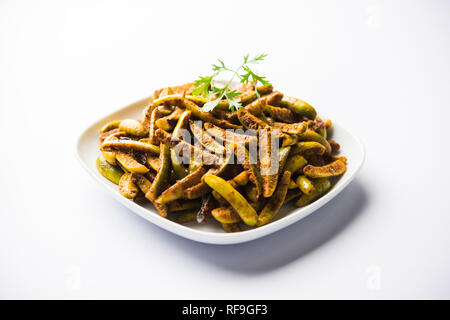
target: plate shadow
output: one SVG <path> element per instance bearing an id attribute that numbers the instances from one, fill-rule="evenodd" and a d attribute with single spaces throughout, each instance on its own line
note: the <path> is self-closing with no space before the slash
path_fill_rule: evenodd
<path id="1" fill-rule="evenodd" d="M 229 271 L 245 274 L 259 274 L 271 272 L 303 257 L 335 237 L 353 222 L 361 213 L 368 203 L 368 196 L 364 187 L 356 178 L 338 195 L 332 200 L 312 214 L 288 227 L 262 238 L 245 243 L 230 245 L 217 245 L 200 243 L 182 238 L 156 227 L 161 233 L 162 237 L 168 237 L 166 243 L 171 243 L 182 254 L 192 255 L 208 264 L 211 264 Z"/>

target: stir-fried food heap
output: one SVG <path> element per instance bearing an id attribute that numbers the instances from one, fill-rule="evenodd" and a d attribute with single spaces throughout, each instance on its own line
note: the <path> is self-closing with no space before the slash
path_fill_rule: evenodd
<path id="1" fill-rule="evenodd" d="M 268 84 L 257 86 L 253 83 L 227 88 L 225 92 L 233 92 L 233 107 L 223 94 L 212 110 L 205 113 L 203 106 L 212 99 L 194 93 L 199 83 L 190 83 L 180 86 L 165 88 L 155 91 L 152 101 L 144 110 L 141 119 L 123 119 L 106 124 L 100 131 L 100 155 L 97 160 L 98 171 L 105 177 L 116 184 L 121 195 L 131 200 L 151 202 L 162 217 L 173 219 L 180 223 L 193 222 L 204 223 L 211 218 L 218 221 L 227 232 L 240 231 L 243 226 L 257 227 L 265 225 L 275 217 L 284 203 L 294 200 L 297 207 L 303 207 L 317 200 L 330 190 L 336 176 L 342 175 L 346 170 L 346 158 L 336 155 L 340 147 L 338 143 L 327 138 L 327 132 L 331 126 L 331 121 L 320 119 L 311 105 L 299 99 L 285 96 Z"/>

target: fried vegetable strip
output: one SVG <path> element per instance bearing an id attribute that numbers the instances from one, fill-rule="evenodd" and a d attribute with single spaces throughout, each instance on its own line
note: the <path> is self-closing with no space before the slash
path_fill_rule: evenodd
<path id="1" fill-rule="evenodd" d="M 117 129 L 112 129 L 112 130 L 101 133 L 100 133 L 99 137 L 100 143 L 101 145 L 105 140 L 106 139 L 112 135 L 122 131 L 119 130 L 121 129 L 115 128 Z"/>
<path id="2" fill-rule="evenodd" d="M 158 90 L 155 90 L 154 95 L 154 99 L 158 99 L 159 97 L 163 97 L 168 95 L 177 94 L 183 94 L 192 92 L 192 89 L 196 87 L 195 86 L 194 82 L 190 82 L 185 84 L 176 86 L 163 88 Z"/>
<path id="3" fill-rule="evenodd" d="M 296 198 L 297 198 L 303 194 L 301 190 L 299 188 L 295 188 L 297 189 L 290 190 L 287 192 L 286 197 L 284 203 L 286 203 Z"/>
<path id="4" fill-rule="evenodd" d="M 129 199 L 134 199 L 137 195 L 139 191 L 138 187 L 134 183 L 132 177 L 132 173 L 127 173 L 123 174 L 119 182 L 119 187 L 118 189 L 120 194 Z"/>
<path id="5" fill-rule="evenodd" d="M 247 171 L 243 171 L 240 173 L 232 179 L 228 180 L 227 182 L 234 188 L 238 187 L 239 186 L 244 186 L 248 184 L 249 178 Z M 221 203 L 223 203 L 225 200 L 220 196 L 221 195 L 214 190 L 213 189 L 212 194 L 215 199 Z M 255 195 L 257 191 L 255 186 Z"/>
<path id="6" fill-rule="evenodd" d="M 283 132 L 290 134 L 296 135 L 300 135 L 304 133 L 307 130 L 308 126 L 307 122 L 296 123 L 290 124 L 275 122 L 274 124 L 274 128 L 278 129 Z"/>
<path id="7" fill-rule="evenodd" d="M 150 126 L 150 122 L 151 114 L 153 110 L 153 107 L 151 103 L 145 107 L 142 113 L 142 117 L 141 115 L 142 121 L 142 125 L 144 126 L 145 130 L 149 131 Z"/>
<path id="8" fill-rule="evenodd" d="M 290 180 L 288 188 L 289 190 L 294 189 L 299 187 L 295 181 L 294 180 Z"/>
<path id="9" fill-rule="evenodd" d="M 166 187 L 170 177 L 171 168 L 170 153 L 169 145 L 161 143 L 160 147 L 161 151 L 160 158 L 160 169 L 157 174 L 154 180 L 150 189 L 146 194 L 146 198 L 153 202 L 162 192 Z"/>
<path id="10" fill-rule="evenodd" d="M 212 210 L 211 214 L 216 220 L 222 223 L 228 224 L 231 223 L 236 223 L 242 221 L 242 220 L 238 213 L 230 206 L 226 207 L 220 207 Z"/>
<path id="11" fill-rule="evenodd" d="M 201 197 L 205 195 L 211 191 L 210 187 L 204 182 L 204 179 L 207 175 L 212 174 L 219 176 L 222 174 L 230 162 L 232 157 L 228 157 L 222 164 L 219 168 L 211 168 L 202 178 L 202 182 L 185 190 L 185 192 L 184 196 L 188 199 L 195 199 Z"/>
<path id="12" fill-rule="evenodd" d="M 160 204 L 153 202 L 152 202 L 156 209 L 157 209 L 158 213 L 161 217 L 166 218 L 169 212 L 168 210 L 168 206 L 165 204 Z"/>
<path id="13" fill-rule="evenodd" d="M 346 166 L 344 162 L 342 160 L 338 159 L 338 160 L 324 166 L 316 167 L 317 166 L 308 165 L 303 168 L 303 171 L 305 175 L 311 178 L 323 178 L 327 177 L 338 176 L 344 174 L 346 170 Z"/>
<path id="14" fill-rule="evenodd" d="M 117 161 L 119 162 L 122 167 L 124 167 L 127 171 L 137 173 L 144 174 L 148 172 L 149 170 L 148 168 L 140 163 L 130 154 L 122 152 L 116 152 L 115 156 Z"/>
<path id="15" fill-rule="evenodd" d="M 112 182 L 116 184 L 119 184 L 120 179 L 124 173 L 120 168 L 114 166 L 107 162 L 102 154 L 100 154 L 97 159 L 96 164 L 98 171 L 106 178 Z"/>
<path id="16" fill-rule="evenodd" d="M 142 123 L 136 120 L 132 119 L 125 119 L 120 122 L 119 127 L 120 130 L 130 135 L 141 137 L 145 136 L 149 133 L 148 132 L 144 127 Z"/>
<path id="17" fill-rule="evenodd" d="M 159 145 L 159 142 L 155 135 L 155 132 L 158 128 L 157 124 L 156 126 L 156 121 L 160 118 L 171 113 L 171 109 L 167 109 L 163 106 L 159 106 L 161 107 L 153 107 L 150 118 L 149 123 L 149 143 Z"/>
<path id="18" fill-rule="evenodd" d="M 238 98 L 241 103 L 241 104 L 245 105 L 255 100 L 257 97 L 256 93 L 254 89 L 254 86 L 250 86 L 247 91 L 242 91 L 238 89 L 238 91 L 243 92 Z M 272 92 L 273 90 L 273 86 L 271 85 L 266 85 L 264 86 L 260 86 L 256 89 L 260 95 L 266 95 Z"/>
<path id="19" fill-rule="evenodd" d="M 316 110 L 310 105 L 307 103 L 297 98 L 288 97 L 284 97 L 280 102 L 280 106 L 283 107 L 287 108 L 301 116 L 303 116 L 308 118 L 314 120 L 317 114 Z"/>
<path id="20" fill-rule="evenodd" d="M 265 105 L 262 107 L 264 111 L 269 113 L 271 117 L 290 124 L 295 122 L 295 114 L 290 110 L 285 108 L 281 108 L 269 105 Z"/>
<path id="21" fill-rule="evenodd" d="M 250 226 L 254 226 L 257 222 L 258 216 L 255 210 L 249 204 L 246 199 L 227 182 L 223 179 L 214 175 L 208 175 L 204 180 L 210 187 L 219 193 L 222 197 L 226 199 L 229 203 L 239 215 L 246 224 Z"/>
<path id="22" fill-rule="evenodd" d="M 191 114 L 191 112 L 189 111 L 183 111 L 179 117 L 179 118 L 175 127 L 172 133 L 172 134 L 175 138 L 179 138 L 181 135 L 181 130 L 187 128 Z"/>
<path id="23" fill-rule="evenodd" d="M 115 121 L 112 121 L 103 126 L 100 130 L 100 134 L 105 133 L 109 131 L 111 131 L 115 129 L 118 129 L 121 121 L 119 120 Z"/>
<path id="24" fill-rule="evenodd" d="M 237 113 L 239 120 L 246 129 L 251 129 L 255 130 L 260 129 L 268 129 L 272 128 L 266 123 L 252 114 L 244 108 L 240 108 Z"/>
<path id="25" fill-rule="evenodd" d="M 282 176 L 279 183 L 278 187 L 276 191 L 272 197 L 268 202 L 258 217 L 257 226 L 261 226 L 267 224 L 278 212 L 284 202 L 286 196 L 291 175 L 291 171 L 285 171 Z"/>
<path id="26" fill-rule="evenodd" d="M 188 172 L 178 158 L 176 150 L 172 148 L 171 151 L 171 156 L 172 166 L 177 179 L 181 179 L 187 176 Z M 188 124 L 188 123 L 191 113 L 190 111 L 184 111 L 180 116 L 176 125 L 173 131 L 172 136 L 176 138 L 179 138 L 181 134 L 181 130 L 186 128 Z"/>
<path id="27" fill-rule="evenodd" d="M 326 149 L 326 153 L 330 154 L 332 150 L 331 146 L 327 140 L 319 134 L 309 129 L 300 135 L 299 136 L 299 140 L 304 141 L 315 141 L 323 145 Z"/>
<path id="28" fill-rule="evenodd" d="M 206 183 L 202 182 L 189 188 L 185 190 L 184 195 L 185 198 L 190 199 L 196 199 L 201 197 L 205 195 L 211 191 L 210 187 L 206 184 Z"/>
<path id="29" fill-rule="evenodd" d="M 201 111 L 199 106 L 187 99 L 179 96 L 168 96 L 161 99 L 154 101 L 154 105 L 156 106 L 168 103 L 184 108 L 192 112 L 192 115 L 206 122 L 210 122 L 222 128 L 237 129 L 241 128 L 241 126 L 235 125 L 225 120 L 217 119 L 209 112 L 205 112 Z"/>
<path id="30" fill-rule="evenodd" d="M 169 115 L 161 118 L 157 120 L 156 121 L 155 123 L 157 127 L 162 129 L 168 131 L 172 130 L 178 120 L 183 112 L 183 109 L 179 108 L 175 108 L 175 110 Z"/>
<path id="31" fill-rule="evenodd" d="M 246 106 L 245 107 L 246 110 L 255 115 L 259 115 L 262 113 L 262 109 L 264 105 L 268 105 L 277 106 L 279 105 L 283 97 L 283 94 L 277 91 L 275 91 L 267 95 L 263 96 L 256 100 Z"/>
<path id="32" fill-rule="evenodd" d="M 145 164 L 151 168 L 156 171 L 159 171 L 160 165 L 160 158 L 155 156 L 147 156 L 147 163 Z"/>
<path id="33" fill-rule="evenodd" d="M 177 217 L 177 222 L 181 224 L 186 223 L 192 222 L 196 221 L 197 217 L 197 210 L 189 210 L 179 214 Z"/>
<path id="34" fill-rule="evenodd" d="M 286 170 L 290 171 L 291 173 L 295 173 L 303 168 L 307 163 L 307 161 L 303 156 L 299 155 L 294 155 L 292 156 L 291 156 L 287 159 L 285 169 Z"/>
<path id="35" fill-rule="evenodd" d="M 266 198 L 271 197 L 277 185 L 278 175 L 278 170 L 273 169 L 275 168 L 279 169 L 279 155 L 273 154 L 272 147 L 272 134 L 270 130 L 266 130 L 268 131 L 260 135 L 260 170 L 262 179 L 262 183 L 263 195 Z M 275 158 L 275 162 L 274 159 L 271 158 Z"/>
<path id="36" fill-rule="evenodd" d="M 112 165 L 117 165 L 115 153 L 113 152 L 105 152 L 107 151 L 103 152 L 102 153 L 106 161 Z"/>
<path id="37" fill-rule="evenodd" d="M 245 189 L 247 197 L 248 200 L 252 202 L 257 202 L 258 200 L 258 196 L 256 186 L 253 184 L 248 184 Z"/>
<path id="38" fill-rule="evenodd" d="M 112 140 L 110 141 L 105 141 L 100 147 L 100 151 L 115 151 L 130 152 L 134 151 L 141 152 L 146 152 L 154 154 L 159 154 L 161 149 L 157 146 L 139 141 L 129 140 Z"/>
<path id="39" fill-rule="evenodd" d="M 132 182 L 136 184 L 143 193 L 145 194 L 150 190 L 152 183 L 146 178 L 143 175 L 134 173 L 132 175 Z"/>
<path id="40" fill-rule="evenodd" d="M 326 152 L 326 148 L 321 144 L 317 142 L 313 141 L 304 141 L 298 143 L 292 147 L 291 155 L 297 154 L 308 155 L 322 155 Z"/>
<path id="41" fill-rule="evenodd" d="M 293 134 L 284 133 L 283 137 L 282 146 L 282 147 L 296 145 L 294 144 L 298 143 L 298 136 Z"/>
<path id="42" fill-rule="evenodd" d="M 151 114 L 149 124 L 149 142 L 152 144 L 158 144 L 159 142 L 156 137 L 155 134 L 155 130 L 156 132 L 157 128 L 156 122 L 160 115 L 160 111 L 156 108 L 153 108 Z"/>
<path id="43" fill-rule="evenodd" d="M 242 148 L 244 152 L 244 163 L 242 164 L 243 168 L 247 171 L 250 181 L 252 181 L 255 185 L 257 189 L 257 193 L 258 197 L 262 194 L 263 186 L 262 178 L 261 175 L 260 171 L 257 166 L 257 162 L 256 160 L 251 158 L 252 156 L 245 147 L 243 148 Z M 239 148 L 236 144 L 235 147 L 235 153 L 239 156 L 238 152 L 240 152 Z"/>
<path id="44" fill-rule="evenodd" d="M 331 184 L 329 180 L 326 178 L 320 178 L 322 179 L 318 179 L 313 182 L 314 186 L 314 190 L 310 195 L 306 194 L 302 195 L 298 201 L 296 202 L 296 206 L 301 207 L 305 206 L 311 203 L 316 200 L 324 194 L 331 188 Z"/>
<path id="45" fill-rule="evenodd" d="M 313 184 L 312 183 L 308 178 L 303 175 L 299 176 L 298 176 L 295 181 L 298 186 L 303 193 L 308 195 L 312 194 L 315 189 Z"/>
<path id="46" fill-rule="evenodd" d="M 279 150 L 278 158 L 279 162 L 279 172 L 282 172 L 287 162 L 287 160 L 291 152 L 291 147 L 289 146 L 285 147 L 281 147 Z"/>
<path id="47" fill-rule="evenodd" d="M 200 182 L 202 177 L 207 171 L 206 167 L 201 167 L 192 173 L 191 173 L 181 180 L 177 181 L 176 183 L 164 191 L 155 201 L 155 202 L 160 204 L 164 204 L 177 199 L 181 198 L 184 194 L 184 190 Z"/>
<path id="48" fill-rule="evenodd" d="M 223 223 L 221 224 L 224 230 L 228 233 L 240 232 L 241 230 L 239 224 L 235 223 L 225 224 L 227 223 Z"/>
<path id="49" fill-rule="evenodd" d="M 183 149 L 188 148 L 192 154 L 197 153 L 201 154 L 204 162 L 208 164 L 218 164 L 222 161 L 218 157 L 210 153 L 188 143 L 184 141 L 174 137 L 169 133 L 160 129 L 155 132 L 158 138 L 162 142 L 167 144 L 171 147 L 174 147 L 178 145 L 181 145 Z"/>

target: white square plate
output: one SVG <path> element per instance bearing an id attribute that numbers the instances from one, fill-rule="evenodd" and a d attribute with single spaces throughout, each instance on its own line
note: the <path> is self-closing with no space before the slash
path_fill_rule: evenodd
<path id="1" fill-rule="evenodd" d="M 127 118 L 139 118 L 144 108 L 149 102 L 151 98 L 146 98 L 121 109 L 99 120 L 87 128 L 80 136 L 77 143 L 77 154 L 82 165 L 97 182 L 104 186 L 115 199 L 140 216 L 166 230 L 174 233 L 182 237 L 201 242 L 215 244 L 232 244 L 245 242 L 265 236 L 288 226 L 307 216 L 331 200 L 351 182 L 363 164 L 365 155 L 364 148 L 358 139 L 338 124 L 333 122 L 332 138 L 339 142 L 341 146 L 341 153 L 348 158 L 347 171 L 336 183 L 328 193 L 313 203 L 303 208 L 297 208 L 291 203 L 284 205 L 273 221 L 261 227 L 236 233 L 226 233 L 217 222 L 212 219 L 203 224 L 192 223 L 187 225 L 182 225 L 165 218 L 160 217 L 151 204 L 139 204 L 127 199 L 119 194 L 117 186 L 102 176 L 96 169 L 96 159 L 99 154 L 99 146 L 98 133 L 101 127 L 107 122 Z"/>

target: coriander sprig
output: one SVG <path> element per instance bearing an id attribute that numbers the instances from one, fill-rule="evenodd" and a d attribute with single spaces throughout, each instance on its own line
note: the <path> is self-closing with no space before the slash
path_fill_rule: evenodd
<path id="1" fill-rule="evenodd" d="M 258 81 L 263 85 L 270 85 L 270 82 L 265 78 L 267 77 L 257 75 L 254 71 L 252 71 L 249 65 L 258 63 L 263 60 L 268 54 L 260 54 L 250 59 L 249 53 L 244 56 L 243 63 L 236 69 L 229 69 L 222 60 L 218 59 L 218 64 L 212 64 L 213 75 L 200 78 L 193 83 L 197 86 L 193 89 L 192 94 L 203 96 L 209 100 L 201 107 L 201 111 L 206 112 L 212 111 L 220 102 L 224 98 L 228 99 L 230 109 L 234 111 L 241 108 L 242 106 L 238 98 L 242 94 L 234 90 L 228 90 L 229 85 L 231 84 L 235 77 L 239 78 L 240 83 L 246 84 L 250 82 L 254 83 L 256 96 L 259 98 L 259 94 L 256 88 Z M 223 72 L 228 72 L 232 74 L 231 78 L 224 86 L 219 88 L 214 85 L 214 79 Z M 244 72 L 241 75 L 240 72 Z"/>

